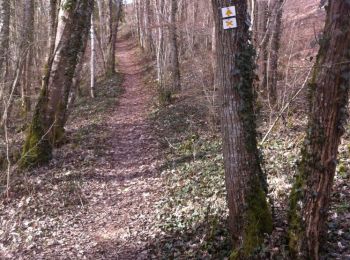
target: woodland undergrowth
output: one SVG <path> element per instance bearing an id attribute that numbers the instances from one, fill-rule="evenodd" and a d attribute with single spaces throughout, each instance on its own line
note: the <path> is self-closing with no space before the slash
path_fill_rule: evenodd
<path id="1" fill-rule="evenodd" d="M 151 251 L 155 257 L 171 258 L 184 257 L 191 259 L 223 259 L 230 254 L 231 244 L 226 226 L 226 221 L 228 214 L 226 208 L 223 161 L 219 131 L 209 131 L 205 118 L 205 107 L 186 101 L 185 97 L 181 97 L 168 107 L 158 108 L 152 115 L 164 154 L 165 161 L 161 173 L 164 184 L 165 195 L 157 207 L 157 225 L 162 232 L 151 247 Z M 260 146 L 264 156 L 264 162 L 263 167 L 267 174 L 269 186 L 269 196 L 274 218 L 275 230 L 271 236 L 266 238 L 265 246 L 257 254 L 258 259 L 265 259 L 274 258 L 287 259 L 288 253 L 286 234 L 286 215 L 288 208 L 288 198 L 297 164 L 299 160 L 299 153 L 304 137 L 305 119 L 299 119 L 294 115 L 289 115 L 294 120 L 289 120 L 287 124 L 279 123 L 264 144 Z M 333 258 L 346 256 L 350 249 L 350 206 L 349 201 L 350 195 L 347 191 L 350 175 L 350 141 L 344 141 L 340 148 L 340 157 L 337 172 L 335 190 L 332 198 L 333 202 L 328 224 L 329 230 L 329 236 L 326 249 L 322 252 L 324 257 Z M 261 134 L 268 130 L 268 125 L 260 121 L 258 130 Z M 344 140 L 348 140 L 350 129 Z"/>

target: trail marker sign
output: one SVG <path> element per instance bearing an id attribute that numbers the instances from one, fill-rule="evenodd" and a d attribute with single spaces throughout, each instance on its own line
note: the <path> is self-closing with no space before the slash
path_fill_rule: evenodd
<path id="1" fill-rule="evenodd" d="M 236 15 L 236 10 L 235 6 L 231 6 L 227 7 L 221 8 L 222 14 L 222 18 L 224 18 L 235 17 Z"/>
<path id="2" fill-rule="evenodd" d="M 223 21 L 223 26 L 224 30 L 230 29 L 237 28 L 237 21 L 235 17 L 227 19 L 225 19 Z"/>

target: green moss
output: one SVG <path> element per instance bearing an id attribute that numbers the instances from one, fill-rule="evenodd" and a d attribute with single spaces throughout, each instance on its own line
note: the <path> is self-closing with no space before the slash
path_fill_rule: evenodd
<path id="1" fill-rule="evenodd" d="M 245 228 L 243 250 L 243 255 L 248 257 L 253 253 L 260 250 L 263 243 L 265 235 L 271 233 L 273 228 L 272 217 L 270 213 L 270 209 L 267 203 L 266 199 L 266 195 L 264 191 L 259 187 L 258 189 L 251 193 L 248 199 L 248 209 L 246 214 L 246 218 L 247 224 Z M 256 183 L 255 185 L 257 186 L 260 184 Z"/>
<path id="2" fill-rule="evenodd" d="M 47 138 L 46 139 L 45 121 L 43 117 L 46 104 L 46 90 L 47 89 L 43 88 L 37 105 L 34 113 L 32 121 L 29 127 L 25 143 L 23 149 L 22 156 L 20 160 L 20 166 L 23 168 L 34 166 L 39 164 L 47 162 L 51 159 L 52 155 L 52 147 Z"/>
<path id="3" fill-rule="evenodd" d="M 262 157 L 257 147 L 256 117 L 254 105 L 256 100 L 253 87 L 255 63 L 254 62 L 255 51 L 252 45 L 243 43 L 240 47 L 240 52 L 236 54 L 236 71 L 235 76 L 239 77 L 239 81 L 234 87 L 239 95 L 240 101 L 239 115 L 244 127 L 245 139 L 245 145 L 249 154 L 256 158 L 251 166 L 253 173 L 248 184 L 249 188 L 246 200 L 246 209 L 244 214 L 243 235 L 240 248 L 235 247 L 229 259 L 247 259 L 257 254 L 262 248 L 266 234 L 271 233 L 273 228 L 272 215 L 267 200 L 267 192 L 268 188 L 265 173 L 261 170 Z"/>
<path id="4" fill-rule="evenodd" d="M 169 90 L 163 89 L 159 89 L 158 93 L 158 97 L 160 105 L 164 106 L 165 105 L 169 105 L 167 104 L 171 103 L 172 99 L 172 92 Z"/>
<path id="5" fill-rule="evenodd" d="M 299 251 L 301 238 L 302 238 L 303 227 L 300 209 L 303 197 L 303 192 L 305 184 L 305 177 L 303 174 L 299 174 L 296 178 L 295 182 L 292 189 L 290 197 L 290 206 L 288 214 L 289 229 L 288 230 L 288 241 L 289 249 L 292 255 L 297 255 Z"/>
<path id="6" fill-rule="evenodd" d="M 230 256 L 230 259 L 248 259 L 251 257 L 256 256 L 262 251 L 262 247 L 264 243 L 264 239 L 266 235 L 271 233 L 273 229 L 273 222 L 272 217 L 270 212 L 270 208 L 266 200 L 266 194 L 260 186 L 259 181 L 253 181 L 252 187 L 257 188 L 252 190 L 247 199 L 247 209 L 244 218 L 245 223 L 244 226 L 244 230 L 242 244 L 241 248 L 234 248 Z"/>

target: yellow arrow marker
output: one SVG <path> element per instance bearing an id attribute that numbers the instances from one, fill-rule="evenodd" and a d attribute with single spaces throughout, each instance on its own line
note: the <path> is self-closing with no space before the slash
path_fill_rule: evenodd
<path id="1" fill-rule="evenodd" d="M 235 6 L 231 6 L 227 7 L 221 8 L 222 16 L 222 18 L 227 18 L 236 16 L 236 10 Z"/>
<path id="2" fill-rule="evenodd" d="M 229 17 L 233 15 L 232 11 L 229 9 L 227 9 L 226 14 L 227 17 Z"/>

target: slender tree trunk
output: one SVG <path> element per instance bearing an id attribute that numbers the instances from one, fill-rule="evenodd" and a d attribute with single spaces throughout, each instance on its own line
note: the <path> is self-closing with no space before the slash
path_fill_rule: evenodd
<path id="1" fill-rule="evenodd" d="M 170 28 L 169 35 L 170 54 L 171 72 L 171 76 L 172 92 L 176 92 L 180 90 L 181 90 L 180 75 L 180 69 L 178 53 L 177 34 L 176 16 L 178 8 L 177 3 L 178 5 L 177 0 L 171 0 Z"/>
<path id="2" fill-rule="evenodd" d="M 145 23 L 146 29 L 145 27 L 146 33 L 146 49 L 149 54 L 153 54 L 154 49 L 153 42 L 152 33 L 151 22 L 152 18 L 151 9 L 150 0 L 145 0 Z"/>
<path id="3" fill-rule="evenodd" d="M 21 162 L 23 167 L 31 166 L 42 163 L 47 162 L 51 157 L 53 147 L 56 141 L 61 139 L 63 134 L 64 118 L 65 112 L 79 55 L 84 47 L 84 42 L 87 38 L 90 26 L 91 16 L 94 0 L 75 0 L 77 1 L 64 0 L 61 6 L 65 7 L 60 10 L 59 17 L 59 22 L 57 28 L 57 35 L 54 54 L 50 59 L 49 67 L 45 76 L 41 93 L 35 109 L 24 147 Z"/>
<path id="4" fill-rule="evenodd" d="M 107 71 L 107 75 L 111 75 L 115 74 L 116 70 L 116 56 L 115 58 L 116 46 L 117 34 L 121 12 L 122 5 L 122 1 L 120 0 L 114 1 L 116 0 L 109 0 L 109 27 L 110 35 L 108 44 Z"/>
<path id="5" fill-rule="evenodd" d="M 5 67 L 7 63 L 8 55 L 9 44 L 10 22 L 10 1 L 6 0 L 0 0 L 0 77 L 1 81 L 2 81 L 5 71 Z"/>
<path id="6" fill-rule="evenodd" d="M 22 90 L 22 110 L 26 118 L 28 112 L 30 112 L 31 106 L 30 94 L 31 90 L 32 78 L 33 71 L 32 69 L 33 65 L 34 41 L 34 0 L 29 0 L 24 3 L 24 23 L 22 35 L 22 49 L 21 54 L 24 54 L 25 56 L 23 75 Z"/>
<path id="7" fill-rule="evenodd" d="M 90 70 L 90 95 L 93 99 L 95 96 L 95 52 L 95 39 L 94 28 L 94 24 L 93 15 L 91 15 L 91 24 L 90 33 L 91 51 Z"/>
<path id="8" fill-rule="evenodd" d="M 302 151 L 302 160 L 298 167 L 298 172 L 294 186 L 291 192 L 289 218 L 289 245 L 293 256 L 299 259 L 319 259 L 319 252 L 321 240 L 325 238 L 327 233 L 325 224 L 327 217 L 337 161 L 338 147 L 346 123 L 347 115 L 348 96 L 350 85 L 350 2 L 342 0 L 331 0 L 327 8 L 327 15 L 324 33 L 309 89 L 310 102 L 307 133 Z"/>
<path id="9" fill-rule="evenodd" d="M 231 255 L 232 259 L 249 259 L 253 254 L 263 243 L 265 234 L 272 231 L 272 219 L 266 197 L 267 185 L 262 171 L 257 147 L 255 118 L 253 106 L 254 102 L 253 88 L 254 68 L 254 48 L 250 45 L 249 30 L 247 23 L 247 0 L 241 0 L 235 1 L 238 16 L 237 17 L 238 28 L 227 30 L 223 29 L 220 8 L 232 5 L 232 1 L 226 0 L 212 0 L 215 25 L 216 26 L 217 84 L 220 90 L 221 104 L 221 126 L 223 138 L 223 147 L 227 194 L 229 213 L 229 224 L 234 245 L 234 251 Z"/>
<path id="10" fill-rule="evenodd" d="M 267 55 L 268 31 L 267 32 L 268 12 L 268 0 L 257 0 L 255 5 L 255 9 L 254 14 L 255 15 L 253 27 L 253 38 L 254 46 L 256 50 L 257 54 L 256 58 L 257 68 L 257 75 L 260 81 L 260 84 L 258 84 L 258 88 L 263 91 L 263 82 L 264 82 L 267 69 L 266 70 L 267 61 L 266 63 Z"/>
<path id="11" fill-rule="evenodd" d="M 51 56 L 52 57 L 54 50 L 55 46 L 57 29 L 58 19 L 58 5 L 60 2 L 60 0 L 50 0 L 49 11 L 49 35 L 48 48 L 49 50 L 48 55 L 48 60 Z"/>
<path id="12" fill-rule="evenodd" d="M 10 26 L 10 1 L 6 0 L 0 0 L 0 103 L 2 100 L 3 96 L 5 92 L 5 76 L 7 71 L 8 57 L 9 46 Z"/>
<path id="13" fill-rule="evenodd" d="M 275 0 L 273 6 L 272 15 L 271 20 L 272 18 L 271 29 L 271 37 L 269 45 L 269 53 L 267 61 L 267 76 L 266 74 L 267 82 L 267 88 L 269 99 L 272 105 L 275 105 L 277 100 L 277 92 L 278 70 L 279 52 L 281 33 L 282 35 L 282 19 L 284 0 Z"/>

